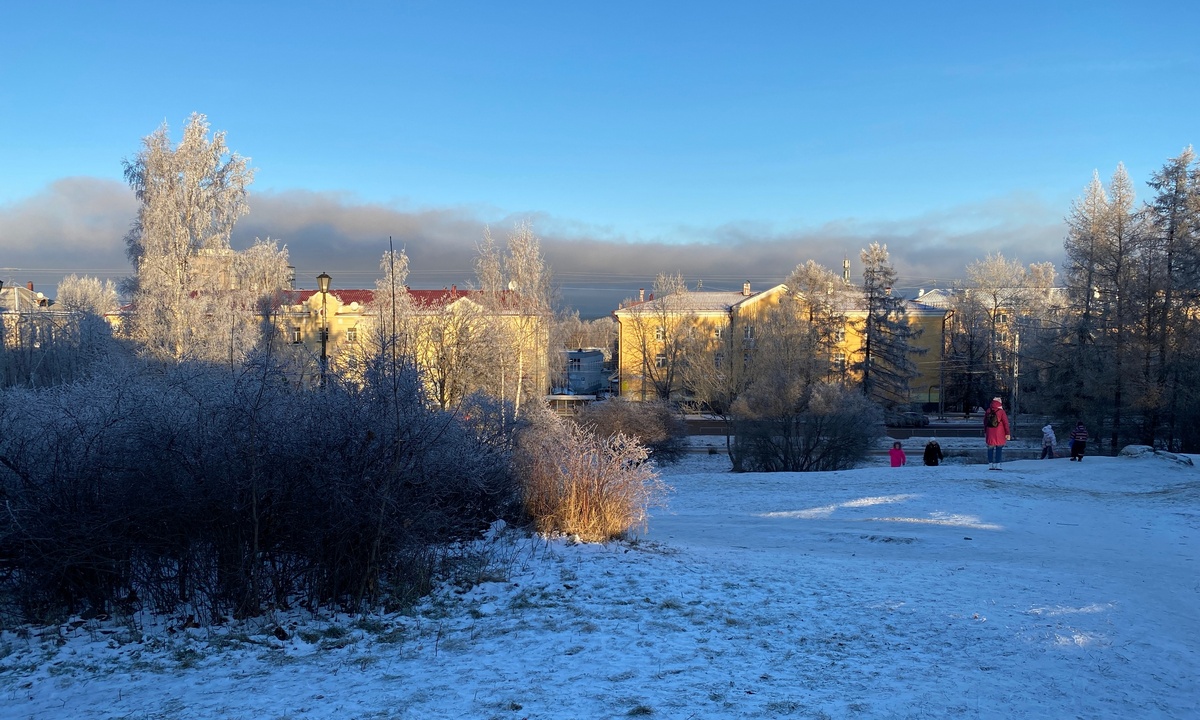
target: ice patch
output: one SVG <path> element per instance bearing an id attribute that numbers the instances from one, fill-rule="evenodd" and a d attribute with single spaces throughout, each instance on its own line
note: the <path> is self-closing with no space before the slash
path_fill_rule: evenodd
<path id="1" fill-rule="evenodd" d="M 1096 603 L 1092 603 L 1081 607 L 1066 607 L 1062 606 L 1052 607 L 1037 607 L 1027 610 L 1027 614 L 1039 616 L 1052 617 L 1077 614 L 1092 614 L 1106 612 L 1112 610 L 1115 606 L 1111 603 L 1100 604 Z"/>
<path id="2" fill-rule="evenodd" d="M 865 518 L 863 520 L 877 521 L 961 527 L 974 529 L 999 531 L 1005 528 L 999 524 L 983 522 L 981 518 L 973 515 L 953 514 L 937 512 L 926 518 L 906 517 L 887 517 Z"/>
<path id="3" fill-rule="evenodd" d="M 829 517 L 840 508 L 856 508 L 905 502 L 921 497 L 917 494 L 897 494 L 899 495 L 877 496 L 859 498 L 836 504 L 817 507 L 794 511 L 780 511 L 760 514 L 759 517 L 774 518 L 786 518 L 809 519 Z"/>

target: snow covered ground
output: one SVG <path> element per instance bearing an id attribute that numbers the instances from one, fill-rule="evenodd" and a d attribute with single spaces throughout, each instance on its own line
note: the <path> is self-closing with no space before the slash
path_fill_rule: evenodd
<path id="1" fill-rule="evenodd" d="M 914 465 L 814 474 L 729 474 L 723 456 L 698 454 L 665 472 L 675 489 L 668 509 L 656 511 L 647 532 L 631 541 L 600 546 L 499 535 L 501 564 L 488 571 L 495 581 L 446 586 L 416 614 L 367 618 L 290 616 L 221 628 L 133 631 L 127 624 L 91 622 L 0 636 L 0 718 L 610 718 L 636 716 L 671 718 L 1198 718 L 1200 706 L 1200 470 L 1157 457 L 1010 462 L 998 472 L 960 460 L 933 469 L 919 466 L 921 439 L 904 443 Z M 273 635 L 273 620 L 284 624 L 286 640 Z"/>

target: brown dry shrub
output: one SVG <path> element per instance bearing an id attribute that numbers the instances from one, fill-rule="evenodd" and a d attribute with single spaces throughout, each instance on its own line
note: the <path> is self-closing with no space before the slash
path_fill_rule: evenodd
<path id="1" fill-rule="evenodd" d="M 653 463 L 649 462 L 646 448 L 633 438 L 620 434 L 603 439 L 572 423 L 565 423 L 553 417 L 543 417 L 526 431 L 517 451 L 516 464 L 522 483 L 525 510 L 539 533 L 573 535 L 586 542 L 601 542 L 622 536 L 631 530 L 645 528 L 649 507 L 661 503 L 669 489 L 661 480 Z"/>

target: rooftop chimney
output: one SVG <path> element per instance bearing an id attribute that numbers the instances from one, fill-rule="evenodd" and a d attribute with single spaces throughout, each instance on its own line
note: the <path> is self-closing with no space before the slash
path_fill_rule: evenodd
<path id="1" fill-rule="evenodd" d="M 645 292 L 644 288 L 639 288 L 639 302 L 641 302 L 645 300 Z"/>
<path id="2" fill-rule="evenodd" d="M 33 281 L 28 281 L 27 284 L 27 289 L 31 292 L 35 291 L 34 290 L 34 285 Z"/>
<path id="3" fill-rule="evenodd" d="M 743 283 L 742 295 L 747 297 L 751 295 L 751 285 L 749 281 Z"/>

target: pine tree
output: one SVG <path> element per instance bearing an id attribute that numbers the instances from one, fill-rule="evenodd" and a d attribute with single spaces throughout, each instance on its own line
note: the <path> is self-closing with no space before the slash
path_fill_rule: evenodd
<path id="1" fill-rule="evenodd" d="M 1200 285 L 1200 171 L 1193 149 L 1189 146 L 1178 156 L 1169 160 L 1150 180 L 1149 184 L 1156 194 L 1148 209 L 1148 214 L 1151 249 L 1155 256 L 1150 286 L 1157 303 L 1151 310 L 1157 350 L 1151 362 L 1162 414 L 1157 422 L 1167 425 L 1167 442 L 1172 445 L 1183 435 L 1200 436 L 1196 429 L 1196 367 L 1200 353 L 1195 339 L 1200 302 L 1196 290 Z"/>
<path id="2" fill-rule="evenodd" d="M 862 293 L 865 315 L 859 324 L 863 343 L 854 367 L 861 378 L 863 394 L 878 403 L 893 406 L 908 401 L 909 393 L 908 381 L 917 375 L 916 365 L 911 356 L 914 352 L 909 343 L 917 334 L 906 320 L 904 300 L 893 292 L 896 276 L 885 245 L 873 242 L 860 256 L 864 266 Z"/>

